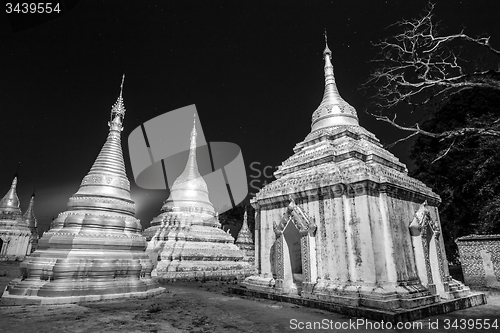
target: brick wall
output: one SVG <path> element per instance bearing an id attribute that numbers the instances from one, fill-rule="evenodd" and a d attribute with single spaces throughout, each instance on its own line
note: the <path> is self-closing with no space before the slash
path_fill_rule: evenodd
<path id="1" fill-rule="evenodd" d="M 480 288 L 488 287 L 500 289 L 500 235 L 470 235 L 461 237 L 456 240 L 459 249 L 460 259 L 464 276 L 465 284 L 471 287 Z"/>

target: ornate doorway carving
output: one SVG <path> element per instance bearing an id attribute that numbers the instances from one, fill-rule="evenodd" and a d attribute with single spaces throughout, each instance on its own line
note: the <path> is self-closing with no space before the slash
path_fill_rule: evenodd
<path id="1" fill-rule="evenodd" d="M 311 291 L 317 279 L 317 269 L 316 258 L 315 237 L 316 225 L 304 212 L 300 207 L 296 205 L 292 197 L 290 195 L 290 202 L 285 213 L 279 222 L 274 224 L 274 231 L 276 235 L 276 240 L 274 245 L 275 251 L 275 269 L 276 289 L 286 293 L 301 293 L 301 291 Z"/>

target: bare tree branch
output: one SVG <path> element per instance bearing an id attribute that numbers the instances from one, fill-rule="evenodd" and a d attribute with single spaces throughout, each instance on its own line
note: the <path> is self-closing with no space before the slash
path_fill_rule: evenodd
<path id="1" fill-rule="evenodd" d="M 406 137 L 399 139 L 396 141 L 390 144 L 386 145 L 386 147 L 384 147 L 388 149 L 391 148 L 400 142 L 406 141 L 407 140 L 414 136 L 418 135 L 420 133 L 416 131 Z"/>
<path id="2" fill-rule="evenodd" d="M 455 142 L 456 138 L 455 137 L 453 141 L 450 145 L 445 151 L 431 162 L 431 164 L 432 164 L 444 157 L 448 154 L 450 150 L 453 146 Z"/>
<path id="3" fill-rule="evenodd" d="M 388 116 L 372 114 L 377 120 L 381 121 L 386 122 L 399 129 L 405 131 L 409 131 L 414 133 L 404 138 L 396 141 L 388 146 L 391 147 L 396 144 L 403 141 L 408 139 L 417 134 L 419 134 L 438 139 L 442 140 L 449 139 L 467 135 L 471 136 L 486 135 L 491 136 L 500 137 L 500 130 L 492 128 L 481 128 L 469 127 L 459 128 L 454 130 L 437 133 L 426 131 L 420 128 L 419 124 L 417 123 L 412 127 L 403 126 L 397 123 L 396 122 L 396 114 L 391 120 Z M 498 123 L 499 119 L 494 122 Z"/>
<path id="4" fill-rule="evenodd" d="M 380 52 L 374 62 L 379 64 L 364 85 L 367 90 L 375 88 L 374 103 L 376 114 L 370 113 L 378 120 L 389 123 L 399 129 L 413 132 L 408 136 L 393 143 L 402 142 L 412 137 L 416 133 L 445 140 L 467 135 L 500 136 L 497 124 L 500 120 L 500 116 L 491 120 L 491 124 L 485 124 L 485 128 L 458 128 L 454 130 L 441 133 L 433 133 L 422 130 L 418 124 L 408 127 L 398 124 L 386 115 L 387 111 L 398 108 L 396 112 L 402 113 L 403 106 L 408 106 L 412 108 L 412 112 L 420 109 L 429 110 L 446 101 L 451 97 L 468 89 L 479 88 L 493 89 L 500 91 L 500 50 L 490 44 L 490 36 L 484 36 L 474 37 L 467 34 L 462 30 L 458 33 L 441 35 L 433 15 L 434 4 L 430 3 L 424 14 L 420 18 L 396 22 L 393 26 L 402 30 L 391 37 L 372 44 L 379 48 Z M 490 69 L 482 70 L 473 67 L 473 62 L 462 58 L 464 48 L 475 49 L 484 50 L 489 56 L 494 58 L 494 64 L 489 63 Z"/>

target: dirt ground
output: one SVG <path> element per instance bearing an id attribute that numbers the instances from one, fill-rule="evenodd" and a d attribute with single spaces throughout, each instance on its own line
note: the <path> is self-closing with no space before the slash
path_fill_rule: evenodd
<path id="1" fill-rule="evenodd" d="M 0 306 L 0 332 L 13 332 L 17 333 L 32 332 L 159 332 L 281 332 L 334 332 L 339 330 L 332 329 L 318 330 L 300 330 L 291 325 L 291 319 L 300 322 L 320 322 L 326 320 L 335 323 L 357 320 L 350 317 L 319 310 L 267 300 L 241 298 L 227 293 L 227 288 L 233 284 L 222 282 L 164 284 L 167 290 L 164 294 L 146 299 L 131 299 L 123 301 L 104 301 L 73 305 L 43 306 L 18 306 L 14 307 Z M 19 263 L 0 262 L 0 290 L 3 291 L 8 282 L 19 275 L 18 267 Z M 464 314 L 475 316 L 484 316 L 484 306 L 452 313 L 451 317 L 439 316 L 435 318 L 463 318 Z M 500 304 L 498 300 L 488 306 L 490 311 L 500 313 Z M 425 318 L 422 332 L 429 330 L 428 325 L 429 321 Z M 383 331 L 404 332 L 406 330 L 385 330 Z M 377 331 L 363 329 L 363 331 Z"/>

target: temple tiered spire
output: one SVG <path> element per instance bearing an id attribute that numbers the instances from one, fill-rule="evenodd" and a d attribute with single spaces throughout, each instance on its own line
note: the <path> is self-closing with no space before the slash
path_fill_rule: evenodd
<path id="1" fill-rule="evenodd" d="M 244 217 L 243 221 L 242 226 L 237 236 L 236 243 L 237 244 L 252 244 L 253 246 L 252 234 L 248 226 L 247 219 L 248 219 L 247 212 L 246 208 L 245 207 Z"/>
<path id="2" fill-rule="evenodd" d="M 108 122 L 110 129 L 108 136 L 90 171 L 83 179 L 79 191 L 75 194 L 70 202 L 76 203 L 79 196 L 86 197 L 90 195 L 100 195 L 104 192 L 111 196 L 125 200 L 130 203 L 132 202 L 130 195 L 130 184 L 126 176 L 125 165 L 123 158 L 120 134 L 123 129 L 123 119 L 125 112 L 125 107 L 123 101 L 123 91 L 124 75 L 123 75 L 118 99 L 111 109 L 111 117 L 112 121 Z M 135 214 L 135 206 L 132 204 L 128 204 L 130 216 Z M 87 207 L 86 205 L 80 208 Z M 77 206 L 72 207 L 77 209 Z"/>
<path id="3" fill-rule="evenodd" d="M 340 125 L 359 125 L 356 110 L 341 97 L 338 91 L 335 80 L 333 68 L 331 61 L 332 53 L 328 46 L 327 35 L 325 30 L 325 48 L 323 52 L 323 55 L 325 63 L 324 67 L 325 87 L 323 98 L 319 106 L 313 114 L 312 119 L 312 132 L 321 128 Z"/>
<path id="4" fill-rule="evenodd" d="M 244 217 L 242 227 L 239 232 L 236 239 L 235 243 L 245 254 L 244 261 L 251 262 L 253 263 L 255 258 L 255 246 L 253 240 L 252 233 L 249 228 L 247 223 L 248 217 L 246 208 L 245 207 Z"/>

